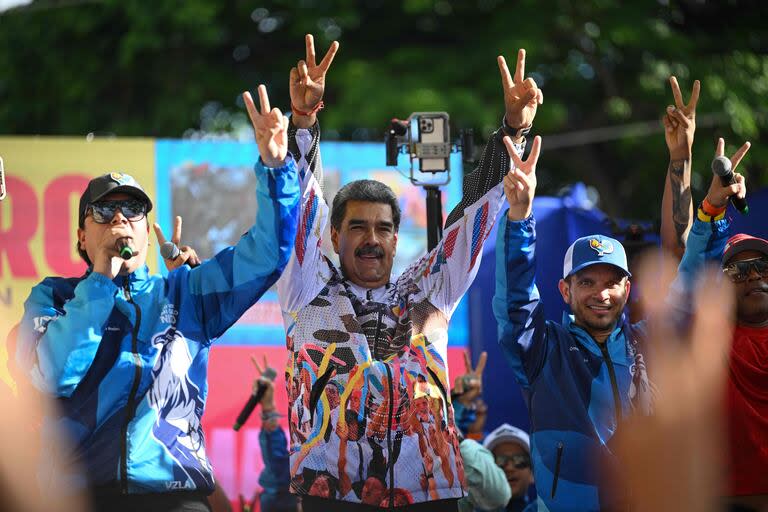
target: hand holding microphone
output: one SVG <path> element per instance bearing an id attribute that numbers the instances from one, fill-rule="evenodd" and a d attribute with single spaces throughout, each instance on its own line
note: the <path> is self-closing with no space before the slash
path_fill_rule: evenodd
<path id="1" fill-rule="evenodd" d="M 155 223 L 153 226 L 160 249 L 160 253 L 169 272 L 185 264 L 193 268 L 201 264 L 201 260 L 197 255 L 195 250 L 186 245 L 179 246 L 181 237 L 182 218 L 176 215 L 173 234 L 170 241 L 166 240 L 159 224 Z"/>
<path id="2" fill-rule="evenodd" d="M 258 404 L 262 401 L 262 414 L 269 413 L 274 413 L 274 390 L 273 383 L 276 376 L 276 371 L 269 366 L 265 355 L 264 358 L 264 366 L 262 369 L 252 355 L 251 359 L 260 376 L 254 383 L 252 393 L 237 418 L 233 428 L 236 432 L 242 427 Z M 262 428 L 268 428 L 266 421 Z"/>
<path id="3" fill-rule="evenodd" d="M 743 214 L 748 214 L 748 206 L 745 199 L 746 189 L 743 176 L 735 171 L 738 165 L 751 147 L 750 143 L 746 142 L 730 159 L 724 156 L 724 150 L 725 144 L 724 139 L 720 138 L 717 144 L 715 157 L 712 163 L 713 178 L 707 196 L 707 200 L 714 208 L 724 208 L 730 200 L 738 211 Z"/>

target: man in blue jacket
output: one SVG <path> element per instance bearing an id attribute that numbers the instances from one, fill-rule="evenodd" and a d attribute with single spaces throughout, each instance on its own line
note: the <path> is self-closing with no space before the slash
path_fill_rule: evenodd
<path id="1" fill-rule="evenodd" d="M 146 216 L 153 204 L 134 178 L 117 172 L 92 179 L 81 199 L 77 247 L 90 266 L 83 276 L 75 278 L 49 277 L 34 287 L 27 301 L 19 333 L 17 359 L 36 387 L 58 398 L 59 415 L 50 422 L 69 437 L 72 460 L 84 471 L 85 482 L 77 481 L 73 471 L 72 487 L 89 487 L 96 510 L 208 510 L 204 497 L 214 489 L 212 469 L 206 455 L 201 420 L 207 395 L 207 363 L 211 343 L 225 332 L 276 281 L 289 258 L 294 241 L 299 189 L 295 163 L 287 151 L 287 120 L 278 109 L 270 109 L 265 87 L 259 86 L 261 114 L 248 93 L 244 94 L 261 158 L 255 165 L 257 214 L 254 226 L 235 244 L 195 268 L 182 265 L 165 277 L 149 274 L 146 264 L 149 227 Z M 68 474 L 70 467 L 52 467 L 50 471 Z"/>
<path id="2" fill-rule="evenodd" d="M 535 281 L 535 221 L 532 215 L 532 203 L 536 185 L 535 158 L 525 162 L 510 152 L 515 167 L 504 179 L 505 192 L 510 208 L 498 231 L 495 294 L 492 306 L 499 325 L 500 342 L 516 378 L 525 391 L 531 422 L 531 453 L 540 510 L 622 510 L 626 495 L 608 482 L 617 468 L 611 449 L 611 441 L 622 419 L 634 410 L 644 415 L 650 412 L 651 393 L 638 337 L 641 330 L 625 321 L 623 312 L 630 290 L 630 274 L 624 249 L 618 241 L 601 235 L 588 236 L 575 241 L 565 255 L 563 278 L 557 286 L 573 314 L 564 316 L 562 324 L 546 321 Z"/>

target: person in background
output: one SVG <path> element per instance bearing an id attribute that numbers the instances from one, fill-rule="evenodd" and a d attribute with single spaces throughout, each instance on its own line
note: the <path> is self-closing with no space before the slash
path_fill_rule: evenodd
<path id="1" fill-rule="evenodd" d="M 746 197 L 746 186 L 744 178 L 739 172 L 734 172 L 735 183 L 725 187 L 718 176 L 713 176 L 707 195 L 697 208 L 697 215 L 687 239 L 686 247 L 673 288 L 680 295 L 676 303 L 678 307 L 690 304 L 694 280 L 706 263 L 717 263 L 722 269 L 723 276 L 731 282 L 736 303 L 736 325 L 732 335 L 728 377 L 725 383 L 725 413 L 728 436 L 723 456 L 727 475 L 727 486 L 723 491 L 736 511 L 743 506 L 760 510 L 768 508 L 768 481 L 764 476 L 764 470 L 768 465 L 768 395 L 765 391 L 768 381 L 768 371 L 765 356 L 768 351 L 768 241 L 741 232 L 731 236 L 730 223 L 726 210 L 731 197 Z M 734 171 L 750 146 L 746 142 L 730 159 Z M 718 139 L 714 156 L 724 156 L 725 144 L 723 139 Z"/>
<path id="2" fill-rule="evenodd" d="M 521 512 L 530 506 L 529 510 L 536 510 L 536 501 L 530 499 L 529 490 L 534 482 L 534 478 L 531 463 L 529 435 L 524 431 L 511 425 L 504 423 L 489 434 L 483 442 L 483 446 L 492 453 L 496 464 L 503 470 L 510 489 L 511 497 L 504 507 L 499 507 L 498 512 Z"/>
<path id="3" fill-rule="evenodd" d="M 269 367 L 265 355 L 262 366 L 252 355 L 252 361 L 260 376 L 254 381 L 254 391 L 259 384 L 265 386 L 266 390 L 259 405 L 261 424 L 259 439 L 264 468 L 259 478 L 259 484 L 264 490 L 259 496 L 260 512 L 297 512 L 297 497 L 290 492 L 290 478 L 289 455 L 287 447 L 287 438 L 285 432 L 279 423 L 280 414 L 276 410 L 274 399 L 274 384 L 272 380 L 263 375 L 274 375 L 274 370 Z"/>
<path id="4" fill-rule="evenodd" d="M 485 423 L 487 418 L 487 406 L 482 397 L 482 376 L 487 360 L 487 353 L 483 352 L 479 355 L 477 366 L 473 369 L 468 352 L 464 351 L 465 373 L 456 377 L 454 381 L 454 388 L 450 391 L 457 425 L 464 438 L 479 441 L 483 440 Z"/>
<path id="5" fill-rule="evenodd" d="M 459 446 L 464 468 L 467 496 L 459 501 L 459 511 L 470 512 L 474 510 L 495 510 L 505 505 L 510 499 L 510 490 L 503 470 L 496 465 L 492 453 L 477 441 L 482 440 L 487 410 L 482 399 L 482 375 L 487 359 L 487 352 L 482 352 L 478 359 L 477 366 L 473 368 L 468 352 L 464 352 L 465 373 L 456 377 L 451 395 L 455 410 L 457 427 L 460 431 L 460 442 Z"/>

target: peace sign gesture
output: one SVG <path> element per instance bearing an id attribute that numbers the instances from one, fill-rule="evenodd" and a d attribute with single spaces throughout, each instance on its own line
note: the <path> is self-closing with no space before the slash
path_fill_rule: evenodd
<path id="1" fill-rule="evenodd" d="M 271 110 L 266 88 L 263 84 L 258 87 L 261 111 L 257 110 L 249 91 L 244 92 L 243 97 L 249 116 L 253 125 L 256 140 L 261 158 L 266 166 L 273 168 L 282 166 L 286 158 L 288 147 L 287 134 L 288 120 L 277 107 Z"/>
<path id="2" fill-rule="evenodd" d="M 525 71 L 525 61 L 526 53 L 525 49 L 520 49 L 518 53 L 515 73 L 512 77 L 503 56 L 498 56 L 497 61 L 501 75 L 504 94 L 506 123 L 512 128 L 517 129 L 526 128 L 531 126 L 535 117 L 538 104 L 543 103 L 543 94 L 532 78 L 524 79 Z"/>
<path id="3" fill-rule="evenodd" d="M 749 150 L 751 146 L 751 142 L 746 142 L 730 157 L 731 165 L 731 169 L 734 174 L 735 183 L 730 185 L 723 185 L 722 181 L 718 175 L 714 175 L 709 188 L 706 198 L 711 205 L 716 208 L 721 208 L 726 206 L 729 198 L 732 196 L 738 197 L 743 199 L 746 195 L 746 185 L 744 176 L 740 173 L 736 171 L 738 165 Z M 719 138 L 716 147 L 715 156 L 725 156 L 725 142 L 723 138 Z"/>
<path id="4" fill-rule="evenodd" d="M 482 376 L 487 360 L 487 354 L 484 350 L 480 355 L 477 362 L 477 366 L 473 369 L 469 354 L 467 351 L 463 352 L 465 367 L 465 373 L 457 377 L 454 382 L 454 393 L 459 394 L 458 400 L 463 403 L 468 404 L 472 402 L 482 394 Z"/>
<path id="5" fill-rule="evenodd" d="M 511 159 L 512 168 L 504 178 L 504 191 L 509 205 L 508 218 L 513 221 L 523 220 L 531 215 L 532 209 L 532 203 L 535 193 L 537 182 L 535 171 L 540 152 L 541 142 L 541 136 L 535 136 L 529 156 L 525 161 L 521 160 L 515 151 L 510 137 L 504 137 L 504 142 Z"/>
<path id="6" fill-rule="evenodd" d="M 163 260 L 167 269 L 169 272 L 187 263 L 191 267 L 196 267 L 202 262 L 194 249 L 189 246 L 181 244 L 182 216 L 175 216 L 173 235 L 172 234 L 171 241 L 180 251 L 175 258 L 167 258 L 163 256 Z M 167 241 L 159 224 L 154 222 L 153 227 L 155 232 L 159 247 L 162 247 Z M 161 256 L 163 251 L 161 249 Z"/>
<path id="7" fill-rule="evenodd" d="M 687 160 L 691 158 L 691 151 L 694 139 L 696 107 L 699 99 L 700 91 L 700 80 L 694 80 L 690 101 L 686 104 L 683 103 L 682 95 L 676 77 L 671 76 L 669 80 L 674 98 L 675 104 L 667 106 L 666 113 L 663 118 L 663 122 L 665 129 L 665 138 L 670 154 L 671 160 Z"/>
<path id="8" fill-rule="evenodd" d="M 339 48 L 339 43 L 334 40 L 320 64 L 316 63 L 314 40 L 312 34 L 307 34 L 305 38 L 306 52 L 306 60 L 301 60 L 290 71 L 289 89 L 294 115 L 298 117 L 305 117 L 303 125 L 312 120 L 306 127 L 310 126 L 315 123 L 316 114 L 324 94 L 326 74 Z"/>

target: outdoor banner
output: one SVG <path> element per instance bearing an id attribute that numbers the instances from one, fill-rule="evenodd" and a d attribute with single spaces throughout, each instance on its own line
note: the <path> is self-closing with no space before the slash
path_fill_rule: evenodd
<path id="1" fill-rule="evenodd" d="M 86 268 L 76 251 L 77 211 L 79 197 L 92 177 L 114 171 L 132 174 L 153 200 L 154 208 L 148 217 L 150 223 L 158 221 L 169 239 L 176 214 L 183 218 L 182 243 L 194 247 L 203 260 L 232 244 L 251 226 L 256 215 L 254 165 L 259 155 L 255 144 L 228 141 L 56 138 L 0 137 L 0 154 L 5 164 L 8 197 L 0 204 L 0 341 L 4 341 L 11 328 L 21 319 L 24 302 L 32 287 L 47 276 L 80 276 Z M 233 432 L 232 425 L 250 393 L 253 380 L 257 375 L 249 357 L 266 358 L 278 374 L 275 384 L 277 410 L 288 411 L 284 374 L 287 357 L 280 309 L 274 287 L 214 344 L 210 354 L 208 398 L 203 423 L 209 455 L 217 478 L 228 496 L 235 501 L 240 493 L 249 498 L 258 490 L 258 477 L 263 467 L 258 439 L 260 422 L 258 408 L 240 432 Z M 399 198 L 402 214 L 394 272 L 395 276 L 426 250 L 426 195 L 424 189 L 409 182 L 405 165 L 397 169 L 385 167 L 385 145 L 368 143 L 322 143 L 321 150 L 324 167 L 324 193 L 329 205 L 340 186 L 355 179 L 369 178 L 387 182 Z M 469 339 L 467 300 L 462 301 L 453 316 L 449 334 L 449 365 L 452 377 L 463 371 L 462 351 Z M 444 216 L 460 201 L 462 176 L 460 158 L 452 159 L 452 180 L 442 188 Z M 4 342 L 0 344 L 0 385 L 16 386 L 7 368 L 13 364 Z M 154 234 L 150 233 L 151 248 L 148 260 L 150 271 L 165 273 Z M 330 244 L 329 230 L 324 239 L 326 254 L 337 260 Z"/>
<path id="2" fill-rule="evenodd" d="M 0 155 L 3 159 L 6 177 L 7 196 L 0 204 L 0 340 L 5 340 L 12 326 L 20 321 L 23 311 L 23 304 L 33 286 L 48 276 L 76 277 L 82 275 L 87 267 L 76 251 L 79 199 L 89 180 L 96 176 L 110 172 L 122 172 L 130 174 L 143 186 L 150 197 L 155 198 L 155 163 L 154 139 L 107 139 L 24 137 L 0 137 Z M 7 370 L 7 353 L 5 343 L 0 343 L 0 383 L 14 387 Z M 156 259 L 153 252 L 148 261 L 151 270 L 156 270 Z"/>

